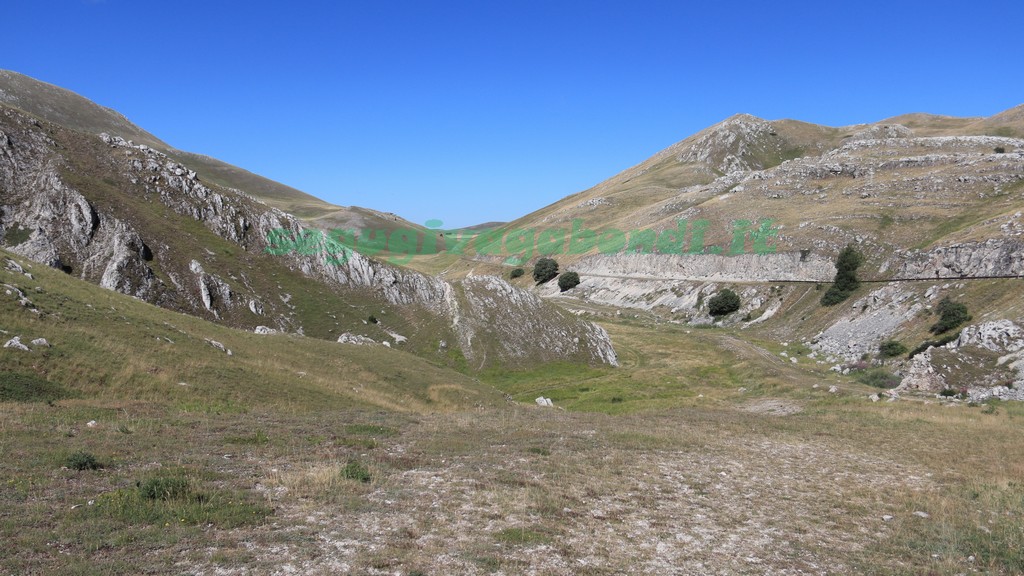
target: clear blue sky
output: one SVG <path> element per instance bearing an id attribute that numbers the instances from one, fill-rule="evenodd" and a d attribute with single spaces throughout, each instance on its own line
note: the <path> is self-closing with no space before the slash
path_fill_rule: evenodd
<path id="1" fill-rule="evenodd" d="M 962 116 L 987 116 L 1024 102 L 1024 60 L 1019 49 L 1024 3 L 1013 1 L 716 2 L 486 1 L 243 2 L 118 0 L 24 0 L 4 5 L 4 45 L 0 66 L 70 89 L 115 110 L 175 147 L 214 156 L 338 204 L 366 206 L 396 213 L 416 222 L 438 217 L 446 227 L 513 219 L 601 181 L 697 131 L 740 111 L 775 120 L 786 117 L 831 125 L 867 122 L 916 111 Z"/>

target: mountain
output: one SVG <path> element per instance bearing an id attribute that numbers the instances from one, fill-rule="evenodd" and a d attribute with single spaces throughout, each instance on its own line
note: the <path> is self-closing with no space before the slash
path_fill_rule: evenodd
<path id="1" fill-rule="evenodd" d="M 179 158 L 195 158 L 173 150 L 163 152 L 159 141 L 134 127 L 119 115 L 59 89 L 7 72 L 0 112 L 0 239 L 11 252 L 65 271 L 76 277 L 160 306 L 237 328 L 281 331 L 325 339 L 393 345 L 447 365 L 468 368 L 560 360 L 615 364 L 615 354 L 605 331 L 495 277 L 475 276 L 451 283 L 342 248 L 315 226 L 271 204 L 294 203 L 298 197 L 277 195 L 279 188 L 236 188 L 258 180 L 238 179 L 247 173 L 230 167 L 219 173 L 226 185 L 205 176 Z M 331 222 L 386 222 L 401 233 L 416 236 L 416 228 L 405 228 L 394 216 L 358 208 L 345 214 L 325 208 L 317 218 Z M 90 132 L 102 128 L 114 129 L 152 144 L 138 143 L 109 132 Z M 59 123 L 29 112 L 25 108 L 50 116 Z M 222 164 L 206 159 L 206 169 Z"/>
<path id="2" fill-rule="evenodd" d="M 301 191 L 208 156 L 175 149 L 158 138 L 135 125 L 117 111 L 101 106 L 73 92 L 12 71 L 0 70 L 0 103 L 20 110 L 36 117 L 70 129 L 94 135 L 104 133 L 161 151 L 176 161 L 194 171 L 207 182 L 243 191 L 264 201 L 269 205 L 303 218 L 322 221 L 327 228 L 339 223 L 391 230 L 396 228 L 415 229 L 422 228 L 390 214 L 386 214 L 363 208 L 335 206 Z"/>
<path id="3" fill-rule="evenodd" d="M 464 268 L 486 264 L 497 270 L 535 261 L 543 253 L 554 254 L 563 268 L 578 272 L 584 282 L 561 296 L 553 286 L 537 290 L 543 297 L 558 297 L 567 307 L 639 309 L 668 321 L 705 325 L 717 320 L 708 313 L 708 302 L 720 289 L 731 288 L 741 294 L 742 308 L 720 321 L 775 341 L 800 342 L 815 352 L 815 361 L 836 368 L 877 353 L 881 342 L 895 338 L 911 349 L 941 340 L 929 332 L 943 297 L 965 302 L 975 320 L 972 330 L 1001 334 L 985 353 L 1009 354 L 1024 346 L 1016 334 L 1024 318 L 1024 297 L 1019 283 L 1024 268 L 1024 105 L 987 118 L 962 118 L 912 113 L 871 124 L 831 128 L 792 120 L 769 121 L 741 113 L 689 137 L 608 180 L 520 218 L 475 245 Z M 837 253 L 852 244 L 866 259 L 859 269 L 859 278 L 871 280 L 841 306 L 820 306 L 821 289 L 834 278 Z M 931 389 L 977 383 L 976 372 L 952 370 L 946 362 L 947 377 L 931 379 Z M 898 361 L 893 368 L 915 387 L 929 368 L 919 359 Z M 990 383 L 1005 377 L 979 350 L 980 369 Z M 587 248 L 581 240 L 596 234 L 605 244 Z"/>

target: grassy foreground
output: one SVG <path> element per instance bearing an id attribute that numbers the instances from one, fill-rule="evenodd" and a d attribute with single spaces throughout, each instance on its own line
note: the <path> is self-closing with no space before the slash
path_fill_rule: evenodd
<path id="1" fill-rule="evenodd" d="M 1012 574 L 1024 572 L 1024 407 L 1004 403 L 974 407 L 919 401 L 869 403 L 870 387 L 787 360 L 741 333 L 623 322 L 607 324 L 624 365 L 616 370 L 553 365 L 526 372 L 488 372 L 476 380 L 395 350 L 340 345 L 292 336 L 258 336 L 230 330 L 143 304 L 35 266 L 31 278 L 11 271 L 0 272 L 0 283 L 22 290 L 31 307 L 0 291 L 0 329 L 27 342 L 43 336 L 51 346 L 0 350 L 0 572 L 7 574 L 271 574 L 823 574 Z M 534 397 L 554 398 L 556 409 L 536 407 Z M 231 356 L 209 344 L 209 338 L 232 350 Z"/>

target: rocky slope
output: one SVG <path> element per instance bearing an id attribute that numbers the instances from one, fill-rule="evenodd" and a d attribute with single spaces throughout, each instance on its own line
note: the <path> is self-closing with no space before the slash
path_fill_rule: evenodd
<path id="1" fill-rule="evenodd" d="M 14 108 L 0 105 L 0 238 L 12 251 L 100 285 L 161 306 L 252 330 L 258 326 L 333 339 L 347 332 L 402 345 L 422 355 L 472 366 L 566 359 L 615 364 L 615 356 L 606 333 L 498 279 L 476 279 L 454 284 L 383 263 L 354 252 L 341 253 L 320 231 L 246 193 L 209 182 L 165 152 L 109 134 L 88 134 L 44 121 Z"/>
<path id="2" fill-rule="evenodd" d="M 823 365 L 843 366 L 876 353 L 880 342 L 894 337 L 912 347 L 933 337 L 927 333 L 937 301 L 946 296 L 962 298 L 977 319 L 1019 322 L 1024 318 L 1024 300 L 1017 281 L 989 279 L 1024 275 L 1024 105 L 989 118 L 954 118 L 913 114 L 873 124 L 834 128 L 787 120 L 769 121 L 740 114 L 684 140 L 609 180 L 509 224 L 500 238 L 517 238 L 519 230 L 538 230 L 571 238 L 574 230 L 592 230 L 610 240 L 620 230 L 628 240 L 616 251 L 570 251 L 568 241 L 555 254 L 562 267 L 580 273 L 582 284 L 563 296 L 593 305 L 646 311 L 676 322 L 708 324 L 707 300 L 724 287 L 741 294 L 742 308 L 722 321 L 771 339 L 806 342 Z M 851 243 L 867 258 L 858 275 L 881 283 L 866 284 L 852 299 L 832 309 L 819 306 L 819 285 L 832 281 L 836 254 Z M 523 251 L 492 242 L 478 247 L 477 259 L 498 263 Z M 558 294 L 556 286 L 538 288 L 545 297 Z M 908 362 L 892 366 L 900 373 L 912 373 Z M 662 237 L 686 240 L 679 245 L 661 242 Z M 658 241 L 631 243 L 646 234 Z M 914 358 L 918 368 L 925 357 Z"/>

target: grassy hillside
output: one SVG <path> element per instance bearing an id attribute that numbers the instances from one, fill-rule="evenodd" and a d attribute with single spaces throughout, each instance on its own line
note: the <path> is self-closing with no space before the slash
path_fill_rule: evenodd
<path id="1" fill-rule="evenodd" d="M 507 224 L 503 230 L 568 230 L 576 219 L 592 230 L 674 229 L 679 218 L 708 220 L 707 244 L 730 242 L 734 220 L 769 220 L 785 231 L 778 239 L 779 251 L 816 247 L 823 242 L 835 242 L 832 227 L 851 238 L 861 235 L 891 251 L 931 247 L 939 244 L 991 237 L 1000 223 L 1020 209 L 1021 180 L 1014 181 L 1014 168 L 993 155 L 997 147 L 1012 153 L 1016 145 L 1004 143 L 968 145 L 935 141 L 908 148 L 888 145 L 852 149 L 838 157 L 830 153 L 849 143 L 870 138 L 960 136 L 1020 137 L 1024 132 L 1024 105 L 987 118 L 956 118 L 915 113 L 864 125 L 829 127 L 791 120 L 767 121 L 739 114 L 688 138 L 589 189 L 567 197 Z M 502 259 L 481 257 L 482 253 L 510 254 L 502 245 L 479 245 L 468 253 L 477 259 L 498 262 Z M 987 164 L 969 164 L 952 160 L 958 153 L 961 159 L 988 154 Z M 560 253 L 562 263 L 572 263 L 582 256 Z M 943 161 L 929 159 L 938 155 L 948 155 Z"/>
<path id="2" fill-rule="evenodd" d="M 11 294 L 1 300 L 0 326 L 7 339 L 19 334 L 25 342 L 44 337 L 51 345 L 28 352 L 0 349 L 3 369 L 59 385 L 71 397 L 109 402 L 128 400 L 168 403 L 186 410 L 240 412 L 271 409 L 284 412 L 378 406 L 400 411 L 425 412 L 495 402 L 496 395 L 467 377 L 432 364 L 409 353 L 380 346 L 345 345 L 294 335 L 261 335 L 233 329 L 159 308 L 93 285 L 0 251 L 0 262 L 10 258 L 25 268 L 34 279 L 5 269 L 0 274 L 8 290 L 19 289 L 32 303 L 24 307 Z M 231 355 L 209 343 L 220 342 Z"/>

